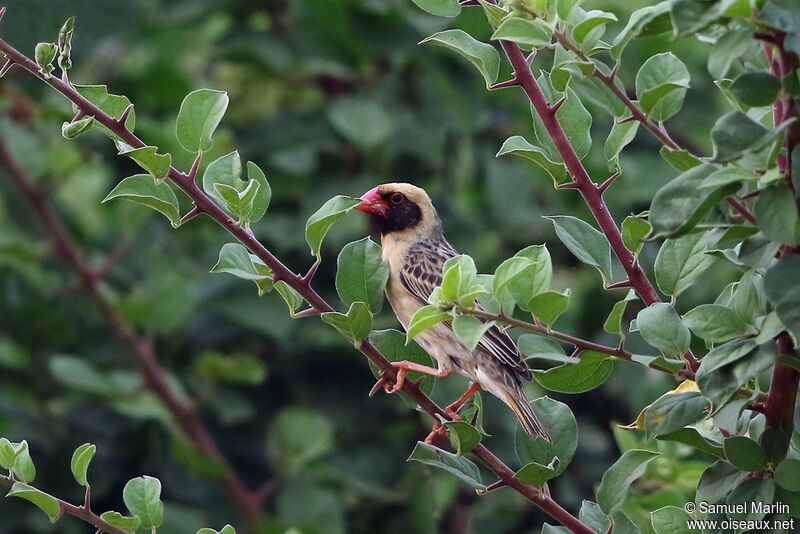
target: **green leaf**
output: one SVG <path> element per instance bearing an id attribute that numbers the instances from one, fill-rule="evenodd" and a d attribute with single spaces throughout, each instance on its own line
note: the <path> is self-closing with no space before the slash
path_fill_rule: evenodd
<path id="1" fill-rule="evenodd" d="M 658 453 L 646 450 L 634 450 L 627 450 L 605 473 L 597 490 L 597 499 L 601 509 L 607 514 L 611 514 L 621 506 L 624 502 L 631 484 L 643 475 L 648 464 L 657 457 Z"/>
<path id="2" fill-rule="evenodd" d="M 689 347 L 691 336 L 689 330 L 672 306 L 666 303 L 655 303 L 640 311 L 637 317 L 637 324 L 640 333 L 646 342 L 669 356 L 673 356 L 685 353 Z"/>
<path id="3" fill-rule="evenodd" d="M 519 350 L 528 358 L 533 358 L 564 363 L 568 363 L 577 364 L 580 360 L 575 357 L 567 357 L 562 347 L 554 341 L 545 337 L 534 334 L 525 334 L 518 338 L 517 343 Z"/>
<path id="4" fill-rule="evenodd" d="M 347 339 L 356 345 L 362 340 L 369 336 L 372 325 L 372 315 L 367 305 L 363 302 L 353 302 L 350 306 L 346 314 L 335 312 L 326 312 L 321 314 L 322 321 L 334 327 Z"/>
<path id="5" fill-rule="evenodd" d="M 721 443 L 710 440 L 707 435 L 702 435 L 695 427 L 686 427 L 667 434 L 657 436 L 658 440 L 680 443 L 690 446 L 697 450 L 719 458 L 724 458 L 724 453 Z"/>
<path id="6" fill-rule="evenodd" d="M 612 22 L 615 22 L 619 19 L 612 13 L 606 12 L 599 10 L 591 10 L 583 14 L 584 18 L 572 28 L 572 34 L 574 39 L 580 44 L 584 44 L 594 31 L 599 29 Z"/>
<path id="7" fill-rule="evenodd" d="M 625 217 L 621 226 L 622 237 L 624 245 L 637 257 L 642 247 L 646 238 L 653 229 L 649 222 L 640 216 L 632 216 Z"/>
<path id="8" fill-rule="evenodd" d="M 556 117 L 579 158 L 583 159 L 588 153 L 592 144 L 591 132 L 592 116 L 586 108 L 576 93 L 570 88 L 562 95 L 554 90 L 547 74 L 543 73 L 537 81 L 551 105 L 561 98 L 566 98 L 556 112 Z M 531 108 L 535 134 L 540 145 L 551 157 L 560 160 L 559 152 L 540 118 L 533 108 Z"/>
<path id="9" fill-rule="evenodd" d="M 54 497 L 40 490 L 22 482 L 15 482 L 12 486 L 11 490 L 6 494 L 6 497 L 14 497 L 21 498 L 30 502 L 36 506 L 46 514 L 50 518 L 51 523 L 55 523 L 60 517 L 62 513 L 58 500 Z"/>
<path id="10" fill-rule="evenodd" d="M 191 92 L 183 99 L 176 122 L 176 137 L 183 148 L 190 152 L 205 152 L 213 148 L 212 137 L 227 109 L 229 102 L 229 98 L 226 92 L 208 89 L 200 89 Z"/>
<path id="11" fill-rule="evenodd" d="M 683 172 L 702 164 L 702 161 L 700 160 L 687 150 L 671 150 L 665 146 L 660 149 L 659 153 L 663 159 L 678 171 Z"/>
<path id="12" fill-rule="evenodd" d="M 58 52 L 57 44 L 53 43 L 41 42 L 35 46 L 35 60 L 39 68 L 39 72 L 46 79 L 51 77 L 54 69 L 52 64 L 55 59 Z"/>
<path id="13" fill-rule="evenodd" d="M 777 485 L 788 491 L 795 492 L 800 492 L 800 459 L 792 458 L 786 458 L 779 463 L 775 471 L 775 481 Z"/>
<path id="14" fill-rule="evenodd" d="M 509 12 L 502 7 L 484 0 L 478 0 L 492 29 L 496 29 Z"/>
<path id="15" fill-rule="evenodd" d="M 760 445 L 748 437 L 742 436 L 734 436 L 724 440 L 724 450 L 727 460 L 736 467 L 744 471 L 758 471 L 766 468 L 768 459 L 765 451 Z"/>
<path id="16" fill-rule="evenodd" d="M 164 507 L 163 503 L 160 499 L 161 493 L 161 483 L 159 479 L 148 476 L 143 476 L 137 478 L 131 479 L 125 486 L 123 490 L 123 500 L 130 513 L 139 518 L 141 527 L 147 529 L 154 529 L 162 524 L 164 515 Z"/>
<path id="17" fill-rule="evenodd" d="M 754 210 L 758 225 L 762 232 L 770 239 L 783 244 L 796 245 L 800 242 L 800 234 L 798 222 L 798 210 L 794 194 L 790 188 L 784 183 L 779 183 L 764 190 L 759 194 Z"/>
<path id="18" fill-rule="evenodd" d="M 430 43 L 450 49 L 463 56 L 477 68 L 485 80 L 487 89 L 495 82 L 499 73 L 500 59 L 499 54 L 493 46 L 480 42 L 461 30 L 446 30 L 435 34 L 421 41 L 419 44 Z"/>
<path id="19" fill-rule="evenodd" d="M 648 116 L 657 121 L 664 121 L 675 115 L 681 109 L 687 88 L 689 87 L 690 77 L 688 70 L 682 62 L 670 52 L 651 56 L 642 66 L 636 75 L 636 94 L 643 109 Z"/>
<path id="20" fill-rule="evenodd" d="M 389 265 L 382 260 L 380 246 L 371 241 L 368 236 L 360 240 L 347 244 L 340 253 L 337 260 L 337 272 L 335 282 L 336 289 L 342 302 L 348 306 L 354 302 L 359 301 L 367 303 L 371 312 L 376 313 L 381 309 L 383 302 L 383 292 L 389 277 Z"/>
<path id="21" fill-rule="evenodd" d="M 177 197 L 169 185 L 165 182 L 155 182 L 150 175 L 140 174 L 125 178 L 103 199 L 103 203 L 113 199 L 120 199 L 138 203 L 151 208 L 161 213 L 168 218 L 173 228 L 177 228 L 180 224 L 181 217 Z"/>
<path id="22" fill-rule="evenodd" d="M 131 105 L 130 100 L 125 96 L 110 94 L 106 85 L 75 85 L 74 87 L 79 94 L 88 100 L 110 116 L 116 119 L 120 118 L 123 114 Z M 129 112 L 125 121 L 125 128 L 130 131 L 134 131 L 136 119 L 135 118 L 135 112 L 132 108 Z M 102 131 L 106 135 L 113 139 L 119 139 L 118 136 L 95 120 L 94 126 Z M 81 110 L 73 104 L 73 111 L 76 113 Z"/>
<path id="23" fill-rule="evenodd" d="M 0 468 L 7 470 L 11 470 L 15 462 L 17 455 L 16 450 L 10 441 L 6 438 L 0 437 Z"/>
<path id="24" fill-rule="evenodd" d="M 127 156 L 136 162 L 140 167 L 146 171 L 157 181 L 163 180 L 169 172 L 172 160 L 170 154 L 159 154 L 156 146 L 148 146 L 137 148 L 131 148 L 126 145 L 125 149 L 119 152 L 119 156 Z"/>
<path id="25" fill-rule="evenodd" d="M 734 27 L 719 37 L 711 48 L 708 55 L 708 71 L 715 80 L 723 80 L 728 74 L 734 64 L 752 55 L 759 45 L 752 38 L 752 29 L 745 26 Z"/>
<path id="26" fill-rule="evenodd" d="M 678 393 L 669 393 L 662 396 L 647 408 L 644 413 L 644 425 L 648 435 L 661 436 L 677 431 L 700 420 L 706 412 L 707 401 L 697 390 Z"/>
<path id="27" fill-rule="evenodd" d="M 281 280 L 274 284 L 274 288 L 281 296 L 286 303 L 289 310 L 289 314 L 294 318 L 294 313 L 302 304 L 304 299 L 299 292 Z"/>
<path id="28" fill-rule="evenodd" d="M 604 383 L 613 373 L 614 361 L 609 355 L 593 351 L 586 351 L 581 354 L 579 363 L 567 363 L 544 371 L 534 370 L 534 377 L 537 383 L 549 390 L 564 393 L 583 393 L 594 389 Z"/>
<path id="29" fill-rule="evenodd" d="M 348 97 L 337 100 L 328 110 L 328 117 L 336 131 L 354 144 L 364 149 L 371 149 L 383 143 L 392 133 L 394 129 L 393 123 L 395 119 L 379 103 L 359 97 Z"/>
<path id="30" fill-rule="evenodd" d="M 81 486 L 88 487 L 89 483 L 87 477 L 88 468 L 91 461 L 96 452 L 96 446 L 89 443 L 85 443 L 76 449 L 73 454 L 71 461 L 71 470 L 75 479 Z"/>
<path id="31" fill-rule="evenodd" d="M 633 141 L 638 130 L 639 123 L 635 121 L 630 121 L 622 123 L 615 121 L 605 143 L 604 148 L 605 157 L 608 163 L 609 170 L 614 172 L 619 171 L 620 167 L 619 162 L 619 155 L 623 148 Z"/>
<path id="32" fill-rule="evenodd" d="M 73 16 L 67 19 L 59 31 L 57 44 L 59 52 L 58 64 L 62 71 L 68 71 L 72 66 L 71 55 L 72 45 L 72 41 L 74 30 L 74 25 L 75 17 Z"/>
<path id="33" fill-rule="evenodd" d="M 448 312 L 443 311 L 436 306 L 430 305 L 425 305 L 416 311 L 409 322 L 406 337 L 406 343 L 408 343 L 425 330 L 439 323 L 452 319 L 452 315 Z"/>
<path id="34" fill-rule="evenodd" d="M 668 32 L 672 30 L 669 14 L 672 1 L 666 0 L 652 6 L 649 6 L 638 9 L 632 13 L 626 25 L 615 38 L 612 43 L 611 54 L 615 60 L 619 60 L 625 48 L 631 39 L 635 38 L 641 35 L 655 35 Z"/>
<path id="35" fill-rule="evenodd" d="M 414 461 L 444 470 L 455 476 L 472 487 L 479 490 L 485 490 L 485 486 L 480 482 L 480 472 L 478 468 L 474 463 L 467 459 L 423 442 L 418 442 L 407 461 Z"/>
<path id="36" fill-rule="evenodd" d="M 534 462 L 529 463 L 525 465 L 515 474 L 515 478 L 524 483 L 532 485 L 541 489 L 548 480 L 556 476 L 556 469 L 559 463 L 558 457 L 554 457 L 548 465 L 544 465 Z"/>
<path id="37" fill-rule="evenodd" d="M 785 121 L 778 128 L 767 129 L 744 113 L 740 111 L 733 111 L 724 115 L 716 121 L 711 130 L 711 140 L 714 147 L 713 161 L 721 163 L 732 161 L 760 150 L 774 141 L 794 120 Z"/>
<path id="38" fill-rule="evenodd" d="M 701 188 L 710 188 L 734 183 L 738 184 L 749 183 L 755 185 L 758 177 L 752 170 L 732 165 L 727 165 L 708 176 L 701 184 Z"/>
<path id="39" fill-rule="evenodd" d="M 676 298 L 684 291 L 694 285 L 700 277 L 715 261 L 714 257 L 706 253 L 716 242 L 716 234 L 708 231 L 686 235 L 676 239 L 669 239 L 664 242 L 656 258 L 655 265 L 655 275 L 657 284 L 660 290 L 666 294 Z"/>
<path id="40" fill-rule="evenodd" d="M 271 187 L 267 180 L 265 175 L 258 165 L 252 162 L 248 161 L 246 165 L 248 180 L 247 184 L 255 182 L 259 185 L 256 196 L 250 203 L 251 207 L 249 218 L 250 222 L 257 222 L 263 217 L 267 210 L 271 201 L 272 193 Z"/>
<path id="41" fill-rule="evenodd" d="M 124 531 L 132 534 L 136 532 L 141 522 L 141 520 L 137 517 L 124 516 L 118 512 L 112 511 L 108 511 L 101 514 L 101 519 L 107 523 L 123 530 Z"/>
<path id="42" fill-rule="evenodd" d="M 504 19 L 492 36 L 492 40 L 502 40 L 514 42 L 527 48 L 539 48 L 549 46 L 551 39 L 547 26 L 536 19 L 530 20 L 519 17 L 512 16 Z"/>
<path id="43" fill-rule="evenodd" d="M 763 10 L 761 14 L 764 20 L 772 27 L 783 31 L 787 34 L 784 40 L 784 47 L 795 54 L 800 56 L 800 14 L 795 3 L 791 0 L 768 0 L 764 5 Z"/>
<path id="44" fill-rule="evenodd" d="M 567 181 L 566 171 L 563 163 L 559 163 L 552 161 L 544 151 L 537 147 L 531 144 L 521 136 L 512 136 L 505 141 L 496 155 L 497 157 L 505 155 L 514 155 L 531 161 L 544 170 L 552 179 L 555 187 Z"/>
<path id="45" fill-rule="evenodd" d="M 636 292 L 631 288 L 624 299 L 615 303 L 610 313 L 603 326 L 604 330 L 609 333 L 618 335 L 623 339 L 625 338 L 625 334 L 622 328 L 622 319 L 627 307 L 628 302 L 637 299 Z"/>
<path id="46" fill-rule="evenodd" d="M 438 294 L 432 295 L 430 299 L 430 303 L 445 302 L 457 302 L 460 306 L 467 307 L 473 306 L 475 299 L 487 293 L 485 288 L 478 281 L 476 268 L 472 258 L 465 255 L 461 255 L 448 259 L 443 266 L 443 274 L 441 288 Z"/>
<path id="47" fill-rule="evenodd" d="M 729 514 L 732 518 L 742 520 L 755 520 L 763 518 L 767 513 L 766 509 L 759 509 L 750 503 L 773 503 L 773 499 L 775 494 L 775 484 L 773 479 L 759 479 L 755 478 L 746 480 L 733 489 L 726 500 L 726 504 L 733 506 L 738 505 L 739 509 L 747 511 L 743 513 L 733 513 Z"/>
<path id="48" fill-rule="evenodd" d="M 705 470 L 701 476 L 697 486 L 697 490 L 695 501 L 700 502 L 717 503 L 725 500 L 726 496 L 730 493 L 731 489 L 735 487 L 746 477 L 747 473 L 742 472 L 722 459 L 714 463 Z"/>
<path id="49" fill-rule="evenodd" d="M 89 130 L 94 123 L 94 116 L 88 116 L 73 122 L 63 122 L 61 131 L 64 138 L 69 140 L 74 139 Z"/>
<path id="50" fill-rule="evenodd" d="M 361 202 L 360 199 L 339 195 L 325 202 L 315 213 L 311 215 L 306 223 L 305 232 L 305 237 L 313 256 L 321 257 L 320 250 L 325 236 L 333 224 L 341 218 Z"/>
<path id="51" fill-rule="evenodd" d="M 676 506 L 666 506 L 651 512 L 651 524 L 655 534 L 688 534 L 691 532 L 687 526 L 692 517 L 687 514 L 683 509 Z"/>
<path id="52" fill-rule="evenodd" d="M 227 243 L 221 248 L 218 260 L 210 272 L 215 273 L 227 273 L 242 279 L 254 281 L 259 291 L 259 296 L 263 296 L 273 288 L 273 273 L 260 258 L 252 254 L 242 245 L 238 243 Z"/>
<path id="53" fill-rule="evenodd" d="M 474 426 L 464 421 L 449 421 L 444 423 L 449 432 L 448 436 L 451 444 L 455 450 L 457 455 L 460 456 L 470 451 L 481 442 L 481 434 Z"/>
<path id="54" fill-rule="evenodd" d="M 209 528 L 205 528 L 198 530 L 197 534 L 236 534 L 235 530 L 230 524 L 226 524 L 221 530 L 217 531 L 213 529 Z"/>
<path id="55" fill-rule="evenodd" d="M 729 184 L 713 188 L 703 188 L 702 183 L 717 169 L 713 165 L 706 164 L 690 169 L 669 182 L 654 195 L 651 205 L 649 219 L 656 237 L 673 237 L 688 233 L 702 219 L 704 215 L 728 195 L 736 192 L 739 188 L 739 184 Z"/>
<path id="56" fill-rule="evenodd" d="M 768 72 L 746 72 L 735 79 L 729 90 L 736 98 L 746 105 L 754 107 L 767 106 L 772 104 L 781 88 L 780 82 Z"/>
<path id="57" fill-rule="evenodd" d="M 461 6 L 458 0 L 412 0 L 419 8 L 433 15 L 445 17 L 454 17 L 460 14 L 461 10 Z"/>
<path id="58" fill-rule="evenodd" d="M 555 291 L 544 291 L 532 297 L 529 301 L 527 305 L 528 310 L 543 323 L 548 326 L 552 326 L 558 317 L 567 309 L 570 298 L 570 291 L 568 288 L 563 294 Z"/>
<path id="59" fill-rule="evenodd" d="M 483 322 L 475 317 L 470 315 L 459 315 L 452 321 L 452 328 L 458 338 L 470 351 L 474 351 L 481 339 L 488 329 L 494 326 L 494 322 Z"/>
<path id="60" fill-rule="evenodd" d="M 696 380 L 703 394 L 719 408 L 744 384 L 772 365 L 777 357 L 773 345 L 759 345 L 756 341 L 749 339 L 739 339 L 713 348 L 701 361 L 701 365 L 696 374 Z"/>
<path id="61" fill-rule="evenodd" d="M 755 333 L 754 329 L 745 322 L 732 310 L 724 306 L 713 304 L 706 304 L 697 307 L 683 315 L 684 322 L 689 329 L 701 338 L 711 342 L 723 342 L 738 337 Z"/>
<path id="62" fill-rule="evenodd" d="M 503 303 L 507 303 L 509 298 L 513 301 L 511 305 L 512 309 L 504 309 L 505 314 L 512 314 L 514 303 L 527 310 L 532 297 L 548 290 L 552 281 L 553 274 L 551 257 L 546 245 L 533 245 L 521 250 L 512 257 L 500 264 L 496 270 L 492 282 L 492 288 L 495 296 Z"/>
<path id="63" fill-rule="evenodd" d="M 334 449 L 334 425 L 324 414 L 304 408 L 290 406 L 280 410 L 270 424 L 267 436 L 267 449 L 271 462 L 282 474 L 296 475 L 302 467 L 322 457 Z"/>
<path id="64" fill-rule="evenodd" d="M 585 524 L 592 530 L 598 534 L 606 533 L 613 528 L 611 518 L 606 515 L 601 509 L 599 505 L 593 502 L 587 500 L 583 500 L 581 506 L 579 513 L 579 521 Z"/>
<path id="65" fill-rule="evenodd" d="M 565 246 L 582 262 L 597 268 L 601 274 L 605 283 L 611 280 L 611 248 L 609 242 L 603 234 L 582 220 L 569 216 L 545 217 L 554 224 L 556 234 Z"/>
<path id="66" fill-rule="evenodd" d="M 397 330 L 390 329 L 374 331 L 369 336 L 370 341 L 390 362 L 409 361 L 426 366 L 431 366 L 433 362 L 429 354 L 417 344 L 412 342 L 407 345 L 405 334 Z M 407 380 L 413 380 L 419 383 L 421 390 L 430 396 L 436 382 L 432 376 L 411 370 L 407 376 Z M 369 364 L 377 378 L 380 371 L 374 364 Z"/>
<path id="67" fill-rule="evenodd" d="M 204 352 L 194 362 L 195 369 L 198 375 L 212 382 L 225 382 L 233 384 L 258 385 L 264 382 L 266 375 L 266 369 L 262 360 L 255 356 L 247 354 L 239 354 L 225 355 L 214 352 Z"/>
<path id="68" fill-rule="evenodd" d="M 29 447 L 27 441 L 23 440 L 19 443 L 13 444 L 15 451 L 16 458 L 12 470 L 17 479 L 25 483 L 32 483 L 35 478 L 36 474 L 35 466 L 30 455 Z"/>
<path id="69" fill-rule="evenodd" d="M 766 271 L 764 278 L 764 288 L 767 299 L 771 302 L 776 313 L 794 339 L 796 344 L 800 339 L 800 286 L 797 282 L 800 278 L 800 258 L 796 255 L 786 255 L 780 259 Z"/>
<path id="70" fill-rule="evenodd" d="M 533 462 L 542 465 L 548 465 L 556 456 L 559 460 L 559 464 L 555 468 L 554 476 L 558 476 L 566 469 L 573 457 L 577 447 L 578 429 L 574 415 L 566 404 L 546 397 L 542 397 L 531 402 L 531 406 L 545 428 L 547 428 L 552 438 L 552 444 L 538 437 L 534 438 L 527 435 L 521 428 L 517 428 L 514 441 L 516 454 L 521 463 L 526 464 Z"/>

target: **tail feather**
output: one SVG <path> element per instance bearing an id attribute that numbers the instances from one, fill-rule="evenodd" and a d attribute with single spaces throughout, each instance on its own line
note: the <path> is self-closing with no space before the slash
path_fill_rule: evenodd
<path id="1" fill-rule="evenodd" d="M 537 417 L 530 404 L 521 386 L 512 391 L 509 391 L 505 400 L 517 417 L 523 430 L 530 436 L 536 438 L 541 438 L 552 444 L 552 439 L 548 431 Z"/>

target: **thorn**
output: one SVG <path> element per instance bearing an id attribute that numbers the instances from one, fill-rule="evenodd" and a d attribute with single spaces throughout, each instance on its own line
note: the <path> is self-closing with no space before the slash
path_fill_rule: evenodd
<path id="1" fill-rule="evenodd" d="M 125 123 L 130 113 L 134 106 L 131 102 L 125 109 L 122 113 L 119 118 L 115 119 L 115 122 L 123 127 L 125 127 Z"/>
<path id="2" fill-rule="evenodd" d="M 66 84 L 69 85 L 71 85 L 68 74 L 68 71 L 66 70 L 62 70 L 61 81 Z"/>
<path id="3" fill-rule="evenodd" d="M 506 482 L 502 480 L 499 480 L 489 485 L 485 488 L 485 492 L 488 493 L 490 492 L 501 488 L 507 486 Z"/>
<path id="4" fill-rule="evenodd" d="M 5 6 L 1 6 L 3 7 L 0 7 L 0 21 L 1 23 L 4 16 L 6 11 L 6 7 Z"/>
<path id="5" fill-rule="evenodd" d="M 630 116 L 619 119 L 617 119 L 617 124 L 622 124 L 633 121 L 638 120 L 635 116 L 631 115 Z"/>
<path id="6" fill-rule="evenodd" d="M 202 152 L 198 152 L 198 153 L 189 171 L 185 175 L 188 181 L 194 182 L 197 174 L 202 157 Z"/>
<path id="7" fill-rule="evenodd" d="M 506 88 L 513 87 L 519 85 L 519 81 L 516 76 L 506 81 L 497 83 L 490 86 L 489 90 L 498 90 Z"/>
<path id="8" fill-rule="evenodd" d="M 381 374 L 375 384 L 370 390 L 368 395 L 371 399 L 387 382 L 386 377 Z"/>
<path id="9" fill-rule="evenodd" d="M 460 0 L 460 5 L 464 7 L 476 6 L 480 4 L 479 3 L 478 0 Z"/>
<path id="10" fill-rule="evenodd" d="M 579 187 L 577 182 L 576 181 L 572 181 L 567 183 L 557 186 L 557 189 L 578 189 Z"/>
<path id="11" fill-rule="evenodd" d="M 15 64 L 15 62 L 9 58 L 10 59 L 7 59 L 5 63 L 0 70 L 0 78 L 2 78 L 5 74 L 11 70 L 11 69 Z"/>
<path id="12" fill-rule="evenodd" d="M 198 206 L 196 204 L 187 214 L 182 217 L 179 223 L 179 226 L 191 220 L 204 212 L 204 210 Z"/>
<path id="13" fill-rule="evenodd" d="M 745 200 L 756 197 L 761 194 L 761 192 L 764 190 L 758 189 L 746 194 L 741 197 L 741 200 Z"/>
<path id="14" fill-rule="evenodd" d="M 294 314 L 294 318 L 301 318 L 314 316 L 319 315 L 319 311 L 314 308 L 308 308 L 303 310 L 302 310 Z"/>
<path id="15" fill-rule="evenodd" d="M 610 284 L 606 286 L 607 291 L 608 290 L 615 289 L 628 288 L 632 287 L 632 282 L 628 279 L 622 281 Z"/>
<path id="16" fill-rule="evenodd" d="M 580 355 L 583 351 L 581 348 L 577 347 L 573 350 L 573 351 L 570 357 L 575 358 L 579 357 Z"/>
<path id="17" fill-rule="evenodd" d="M 608 178 L 601 184 L 597 188 L 601 194 L 605 192 L 621 175 L 621 170 L 618 170 Z"/>
<path id="18" fill-rule="evenodd" d="M 620 67 L 620 63 L 616 63 L 612 68 L 610 73 L 608 74 L 607 78 L 609 81 L 613 81 L 616 77 L 618 73 Z"/>
<path id="19" fill-rule="evenodd" d="M 534 50 L 527 56 L 526 57 L 526 62 L 530 65 L 532 64 L 534 60 L 536 55 L 536 51 Z"/>
<path id="20" fill-rule="evenodd" d="M 317 258 L 308 271 L 301 279 L 304 284 L 308 284 L 315 274 L 321 263 L 321 259 Z"/>
<path id="21" fill-rule="evenodd" d="M 81 109 L 74 115 L 71 122 L 75 122 L 83 118 L 87 115 L 85 111 Z"/>
<path id="22" fill-rule="evenodd" d="M 560 108 L 564 103 L 566 99 L 566 96 L 564 96 L 561 98 L 552 105 L 548 106 L 548 110 L 551 114 L 555 115 Z"/>

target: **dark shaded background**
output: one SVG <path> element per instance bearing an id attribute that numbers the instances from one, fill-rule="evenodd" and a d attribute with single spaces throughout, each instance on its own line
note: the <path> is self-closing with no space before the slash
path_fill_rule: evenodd
<path id="1" fill-rule="evenodd" d="M 559 328 L 586 338 L 616 343 L 601 327 L 619 293 L 604 292 L 597 272 L 578 263 L 556 238 L 544 215 L 570 214 L 590 220 L 577 192 L 555 192 L 549 179 L 535 167 L 493 156 L 507 136 L 532 133 L 528 104 L 517 90 L 489 93 L 472 67 L 441 48 L 416 46 L 423 37 L 446 27 L 462 27 L 481 39 L 489 38 L 481 10 L 467 9 L 456 21 L 429 17 L 406 0 L 178 1 L 11 0 L 0 31 L 5 40 L 31 55 L 36 41 L 53 41 L 64 18 L 77 15 L 72 81 L 103 84 L 136 103 L 138 135 L 172 154 L 181 169 L 192 162 L 174 138 L 174 122 L 183 95 L 202 86 L 228 91 L 232 102 L 207 161 L 235 149 L 264 168 L 274 190 L 270 212 L 254 229 L 259 237 L 294 269 L 303 272 L 312 262 L 302 236 L 305 219 L 334 194 L 357 195 L 379 182 L 408 180 L 426 188 L 437 204 L 451 243 L 474 258 L 483 273 L 528 244 L 547 242 L 556 267 L 555 289 L 572 288 L 573 301 Z M 396 397 L 366 395 L 374 380 L 363 358 L 317 319 L 290 320 L 277 294 L 258 299 L 251 284 L 225 275 L 208 275 L 227 234 L 202 217 L 174 232 L 162 217 L 136 205 L 99 202 L 121 178 L 139 171 L 97 133 L 70 143 L 59 136 L 59 124 L 71 116 L 68 104 L 38 81 L 16 69 L 0 83 L 0 133 L 22 165 L 45 186 L 87 254 L 100 265 L 112 250 L 118 257 L 107 282 L 122 311 L 141 329 L 155 336 L 158 356 L 184 390 L 199 400 L 202 414 L 236 469 L 254 487 L 269 480 L 272 490 L 265 504 L 276 532 L 295 526 L 303 532 L 458 532 L 458 518 L 471 517 L 470 532 L 536 532 L 545 518 L 513 492 L 503 491 L 479 498 L 448 475 L 404 462 L 416 442 L 431 424 Z M 156 399 L 139 388 L 131 358 L 52 252 L 35 218 L 8 181 L 0 178 L 0 436 L 29 440 L 39 473 L 36 486 L 77 503 L 83 495 L 68 473 L 71 451 L 85 441 L 96 443 L 99 451 L 89 471 L 97 510 L 122 509 L 121 491 L 127 479 L 144 473 L 162 478 L 167 511 L 161 534 L 194 532 L 200 527 L 241 521 L 208 473 L 215 468 L 193 454 Z M 572 406 L 580 425 L 580 448 L 567 472 L 551 485 L 560 504 L 575 512 L 619 453 L 611 426 L 631 421 L 646 404 L 671 386 L 670 379 L 623 362 L 604 386 L 583 396 L 552 395 Z M 685 110 L 667 125 L 684 143 L 701 143 L 723 104 L 705 71 L 706 44 L 649 37 L 627 48 L 621 77 L 630 88 L 639 65 L 652 54 L 672 49 L 693 72 Z M 607 198 L 616 219 L 647 209 L 653 193 L 676 173 L 658 157 L 659 145 L 642 131 L 622 157 L 624 175 Z M 686 502 L 705 463 L 687 460 L 688 451 L 672 443 L 637 488 L 641 494 L 625 510 L 646 521 L 637 503 L 653 507 Z M 67 517 L 54 527 L 31 505 L 0 500 L 0 533 L 88 532 L 87 527 Z M 325 244 L 316 287 L 332 299 L 337 250 L 369 232 L 364 220 L 352 214 L 335 227 Z M 512 415 L 493 399 L 486 398 L 488 445 L 514 466 Z M 585 162 L 596 181 L 608 175 L 602 147 L 612 122 L 606 112 L 592 108 L 594 148 Z M 731 275 L 718 265 L 682 300 L 685 307 L 712 300 Z M 628 13 L 648 2 L 589 2 L 583 7 L 614 11 L 624 23 Z M 443 403 L 453 399 L 465 384 L 459 377 L 440 381 L 433 395 Z M 209 367 L 214 354 L 237 357 L 238 380 Z M 279 444 L 299 431 L 312 452 L 286 449 Z M 376 321 L 379 328 L 398 327 L 386 309 Z M 642 263 L 650 270 L 656 246 L 644 250 Z M 545 52 L 534 66 L 549 69 Z M 646 349 L 633 338 L 628 347 Z M 530 385 L 533 397 L 545 393 Z"/>

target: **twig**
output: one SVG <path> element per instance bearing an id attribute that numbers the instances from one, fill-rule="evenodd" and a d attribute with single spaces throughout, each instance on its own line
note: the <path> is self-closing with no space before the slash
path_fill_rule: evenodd
<path id="1" fill-rule="evenodd" d="M 260 259 L 272 270 L 276 277 L 295 289 L 314 308 L 321 312 L 335 311 L 309 284 L 305 284 L 302 278 L 294 273 L 266 248 L 255 236 L 238 225 L 195 183 L 186 181 L 183 174 L 172 166 L 167 175 L 209 216 Z M 524 484 L 515 478 L 515 472 L 480 443 L 471 452 L 510 487 L 525 497 L 561 524 L 580 534 L 593 534 L 593 530 L 563 508 L 549 496 L 542 493 L 535 486 Z M 120 125 L 111 117 L 81 95 L 71 86 L 54 77 L 46 79 L 39 74 L 36 63 L 13 47 L 4 40 L 0 39 L 0 50 L 26 70 L 52 87 L 80 108 L 93 115 L 98 122 L 105 126 L 133 148 L 146 146 L 140 138 Z M 404 391 L 417 402 L 420 408 L 436 419 L 438 415 L 449 419 L 443 409 L 420 390 L 419 386 L 412 381 L 406 381 Z M 367 339 L 360 343 L 359 350 L 386 373 L 388 379 L 396 378 L 396 369 Z"/>
<path id="2" fill-rule="evenodd" d="M 731 195 L 726 197 L 726 200 L 743 219 L 750 223 L 754 225 L 756 224 L 756 218 L 750 211 L 736 196 Z"/>
<path id="3" fill-rule="evenodd" d="M 109 534 L 127 534 L 125 531 L 106 522 L 102 518 L 91 511 L 89 507 L 85 506 L 78 506 L 57 498 L 53 497 L 58 502 L 60 510 L 60 514 L 66 514 L 81 520 L 96 527 L 99 532 L 103 532 Z M 11 487 L 15 481 L 7 476 L 0 475 L 0 485 Z"/>
<path id="4" fill-rule="evenodd" d="M 100 283 L 100 278 L 82 255 L 62 219 L 49 205 L 36 184 L 19 165 L 7 149 L 4 141 L 0 137 L 0 160 L 9 172 L 9 176 L 35 211 L 41 224 L 50 236 L 55 246 L 71 269 L 78 275 L 83 289 L 91 298 L 104 318 L 120 338 L 129 348 L 135 362 L 145 380 L 146 387 L 158 396 L 172 414 L 179 425 L 199 452 L 227 468 L 219 478 L 231 500 L 251 522 L 257 520 L 262 514 L 251 492 L 244 483 L 230 468 L 211 434 L 192 405 L 186 403 L 167 381 L 167 372 L 158 362 L 150 342 L 136 333 L 133 327 L 108 298 Z"/>

